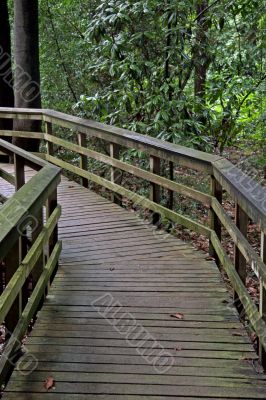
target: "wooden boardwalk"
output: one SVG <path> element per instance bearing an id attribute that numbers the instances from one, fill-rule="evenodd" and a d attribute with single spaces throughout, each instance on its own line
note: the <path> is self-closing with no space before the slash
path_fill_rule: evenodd
<path id="1" fill-rule="evenodd" d="M 244 328 L 239 321 L 215 262 L 206 260 L 206 255 L 194 249 L 191 245 L 158 231 L 136 217 L 134 213 L 127 211 L 64 177 L 58 191 L 63 212 L 59 227 L 63 248 L 59 270 L 35 325 L 25 343 L 25 353 L 11 377 L 3 396 L 4 400 L 106 400 L 235 399 L 266 399 L 265 375 L 259 374 L 255 367 L 257 357 Z M 0 180 L 0 193 L 9 196 L 13 190 Z M 53 377 L 56 386 L 48 391 L 44 387 L 44 380 Z M 28 363 L 30 353 L 33 361 Z M 34 364 L 35 370 L 29 372 Z"/>

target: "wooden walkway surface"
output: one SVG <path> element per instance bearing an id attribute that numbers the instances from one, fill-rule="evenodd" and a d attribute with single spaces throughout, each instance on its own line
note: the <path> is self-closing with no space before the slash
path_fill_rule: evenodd
<path id="1" fill-rule="evenodd" d="M 63 210 L 60 225 L 60 235 L 63 245 L 60 267 L 34 328 L 25 342 L 25 353 L 12 375 L 3 396 L 3 400 L 104 400 L 237 399 L 266 399 L 265 375 L 257 373 L 254 362 L 257 357 L 244 328 L 239 321 L 231 300 L 214 262 L 206 260 L 206 255 L 195 250 L 192 246 L 154 229 L 131 213 L 73 182 L 63 178 L 59 190 L 59 201 Z M 13 190 L 0 180 L 0 194 L 10 195 Z M 54 388 L 47 391 L 43 383 L 51 376 L 55 383 Z M 29 363 L 29 353 L 33 361 Z M 30 373 L 33 364 L 36 368 Z"/>

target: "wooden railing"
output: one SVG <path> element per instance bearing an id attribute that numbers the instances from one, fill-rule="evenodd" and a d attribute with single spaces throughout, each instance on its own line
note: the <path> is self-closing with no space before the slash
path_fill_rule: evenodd
<path id="1" fill-rule="evenodd" d="M 15 192 L 13 196 L 7 199 L 0 209 L 0 260 L 5 272 L 5 280 L 1 283 L 0 310 L 0 323 L 5 324 L 7 340 L 0 361 L 0 372 L 1 384 L 5 381 L 16 360 L 20 348 L 20 344 L 28 328 L 31 321 L 42 302 L 50 282 L 56 270 L 62 244 L 57 240 L 57 225 L 61 212 L 60 207 L 57 203 L 57 187 L 60 181 L 60 169 L 23 150 L 0 139 L 0 151 L 14 160 L 15 175 L 9 173 L 0 168 L 0 177 L 15 186 Z M 25 176 L 25 165 L 37 171 L 27 183 Z M 32 286 L 29 292 L 29 278 Z M 46 211 L 46 216 L 43 215 L 44 207 Z"/>
<path id="2" fill-rule="evenodd" d="M 83 185 L 88 187 L 88 182 L 93 182 L 115 193 L 119 196 L 127 197 L 136 204 L 154 212 L 155 220 L 158 214 L 193 231 L 206 236 L 209 240 L 210 246 L 210 253 L 224 268 L 230 280 L 235 293 L 234 297 L 236 305 L 240 312 L 244 309 L 247 316 L 260 341 L 260 356 L 262 363 L 266 366 L 265 350 L 266 346 L 266 267 L 265 263 L 266 255 L 265 245 L 266 225 L 266 190 L 250 178 L 224 158 L 177 145 L 172 144 L 130 131 L 67 115 L 62 113 L 48 110 L 0 109 L 0 118 L 40 120 L 44 123 L 45 133 L 1 131 L 0 135 L 18 137 L 29 137 L 45 141 L 47 145 L 47 153 L 43 156 L 48 161 L 82 178 Z M 203 224 L 167 208 L 161 204 L 160 191 L 161 187 L 180 194 L 201 203 L 209 208 L 210 212 L 209 227 Z M 207 194 L 160 176 L 160 168 L 161 160 L 165 160 L 208 174 L 210 181 L 210 193 Z M 122 186 L 118 177 L 120 170 L 151 183 L 150 198 L 146 198 Z M 149 155 L 150 159 L 150 172 L 120 160 L 119 155 L 122 147 L 138 149 Z M 260 283 L 260 305 L 259 310 L 248 293 L 245 283 L 247 274 L 247 263 L 249 263 L 259 279 Z M 250 244 L 247 237 L 247 227 L 250 220 L 257 225 L 261 233 L 261 258 L 255 251 Z M 110 166 L 111 170 L 111 180 L 106 179 L 88 171 L 88 159 L 94 159 Z M 55 146 L 69 150 L 76 153 L 80 156 L 80 163 L 79 167 L 56 157 Z M 88 139 L 93 137 L 103 140 L 109 144 L 109 156 L 90 149 L 86 145 Z M 234 263 L 222 245 L 222 225 L 234 242 L 235 250 Z M 224 191 L 228 193 L 235 203 L 236 216 L 235 221 L 227 214 L 222 204 Z M 72 142 L 63 139 L 56 136 L 55 127 L 68 128 L 72 133 Z"/>

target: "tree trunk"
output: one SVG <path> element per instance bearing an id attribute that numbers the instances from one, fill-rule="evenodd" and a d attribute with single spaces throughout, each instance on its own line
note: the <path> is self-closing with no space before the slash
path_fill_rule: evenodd
<path id="1" fill-rule="evenodd" d="M 208 47 L 208 40 L 207 35 L 209 27 L 209 24 L 206 17 L 206 13 L 204 13 L 208 6 L 208 0 L 198 0 L 196 7 L 196 14 L 198 15 L 197 22 L 196 44 L 195 53 L 195 64 L 194 87 L 194 94 L 198 97 L 202 104 L 202 105 L 195 108 L 200 112 L 205 104 L 205 89 L 207 73 L 208 68 L 209 64 Z"/>
<path id="2" fill-rule="evenodd" d="M 0 3 L 0 107 L 14 107 L 14 97 L 12 83 L 11 51 L 10 28 L 9 20 L 8 15 L 8 11 L 7 0 L 1 0 Z M 0 119 L 0 129 L 12 130 L 13 123 L 12 120 L 4 119 Z"/>
<path id="3" fill-rule="evenodd" d="M 39 56 L 39 35 L 38 12 L 38 0 L 14 0 L 14 27 L 15 49 L 15 79 L 14 83 L 15 103 L 15 107 L 20 108 L 41 108 L 40 79 Z M 27 131 L 33 131 L 37 132 L 41 130 L 41 121 L 14 120 L 14 130 Z M 29 151 L 38 151 L 39 146 L 39 142 L 33 139 L 17 138 L 13 140 L 15 144 Z"/>

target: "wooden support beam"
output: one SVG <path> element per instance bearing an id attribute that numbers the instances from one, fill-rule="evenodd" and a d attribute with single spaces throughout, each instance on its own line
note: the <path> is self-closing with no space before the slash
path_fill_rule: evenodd
<path id="1" fill-rule="evenodd" d="M 36 213 L 36 214 L 31 216 L 32 241 L 32 244 L 36 241 L 41 232 L 43 228 L 43 208 L 41 207 Z M 33 269 L 31 274 L 32 280 L 32 290 L 35 290 L 34 289 L 37 284 L 39 279 L 43 272 L 44 264 L 45 266 L 44 257 L 44 252 L 42 252 L 35 265 Z M 39 309 L 43 305 L 41 301 Z"/>
<path id="2" fill-rule="evenodd" d="M 77 137 L 78 145 L 82 147 L 87 147 L 87 138 L 86 134 L 78 132 L 77 135 Z M 88 170 L 88 160 L 87 156 L 81 154 L 80 157 L 80 162 L 79 164 L 80 168 L 86 171 Z M 81 177 L 81 183 L 85 188 L 89 188 L 88 187 L 89 182 L 88 179 Z"/>
<path id="3" fill-rule="evenodd" d="M 210 228 L 215 231 L 216 234 L 220 241 L 221 241 L 222 237 L 222 234 L 221 223 L 216 213 L 211 206 L 209 216 L 209 220 Z M 211 176 L 211 195 L 216 198 L 219 203 L 222 204 L 222 188 L 221 186 L 215 178 L 214 176 Z M 220 261 L 218 256 L 211 241 L 209 243 L 209 252 L 210 256 L 214 258 L 218 266 L 220 266 Z"/>
<path id="4" fill-rule="evenodd" d="M 46 219 L 48 220 L 56 208 L 58 204 L 57 199 L 57 188 L 49 197 L 46 204 Z M 52 234 L 50 236 L 48 246 L 48 255 L 47 253 L 48 259 L 52 253 L 55 246 L 58 241 L 58 225 L 56 225 L 55 229 L 54 229 Z M 51 277 L 51 281 L 50 284 L 52 282 L 57 272 L 58 268 L 58 263 L 57 263 Z"/>
<path id="5" fill-rule="evenodd" d="M 15 190 L 17 191 L 22 187 L 25 185 L 25 159 L 22 157 L 14 153 L 15 182 Z M 20 232 L 19 243 L 19 264 L 23 260 L 27 253 L 28 240 L 27 235 L 27 230 L 24 230 Z M 28 281 L 26 281 L 26 282 L 22 289 L 21 296 L 21 304 L 22 310 L 23 310 L 27 303 L 29 295 L 28 285 Z"/>
<path id="6" fill-rule="evenodd" d="M 48 141 L 46 142 L 47 146 L 47 154 L 53 156 L 54 154 L 54 144 L 51 142 Z M 45 124 L 45 133 L 51 135 L 53 135 L 52 123 L 46 121 Z"/>
<path id="7" fill-rule="evenodd" d="M 172 190 L 168 190 L 168 198 L 167 205 L 169 209 L 173 210 L 174 206 L 174 192 Z M 174 164 L 171 160 L 169 163 L 169 180 L 172 181 L 174 180 Z"/>
<path id="8" fill-rule="evenodd" d="M 122 176 L 122 172 L 119 170 L 113 167 L 111 167 L 111 182 L 119 185 L 121 184 Z M 119 159 L 120 153 L 120 146 L 114 143 L 110 143 L 110 157 L 112 158 Z M 123 204 L 122 203 L 122 198 L 119 194 L 115 193 L 112 193 L 111 196 L 111 200 L 115 203 L 119 205 Z"/>
<path id="9" fill-rule="evenodd" d="M 12 334 L 19 320 L 20 316 L 22 312 L 22 303 L 21 292 L 16 298 L 13 303 L 5 319 L 5 325 L 7 332 L 7 339 Z M 19 257 L 19 241 L 18 239 L 9 252 L 5 259 L 6 271 L 6 275 L 5 279 L 7 284 L 12 278 L 14 274 L 17 270 L 19 266 L 20 262 Z M 1 320 L 0 323 L 4 323 Z"/>
<path id="10" fill-rule="evenodd" d="M 150 200 L 158 204 L 160 204 L 161 196 L 161 190 L 160 186 L 154 183 L 150 183 Z M 160 160 L 159 158 L 154 156 L 150 156 L 150 171 L 154 174 L 160 175 Z M 154 225 L 158 224 L 160 220 L 160 214 L 154 212 L 153 214 L 152 221 Z"/>
<path id="11" fill-rule="evenodd" d="M 262 280 L 261 278 L 260 283 L 260 314 L 265 323 L 266 323 L 266 283 L 264 280 L 264 285 Z M 266 265 L 266 236 L 262 231 L 261 236 L 261 256 L 262 260 Z M 266 350 L 259 342 L 259 355 L 261 363 L 265 371 L 266 369 Z"/>
<path id="12" fill-rule="evenodd" d="M 240 278 L 244 285 L 246 285 L 247 270 L 246 265 L 246 260 L 245 258 L 238 248 L 238 247 L 235 243 L 234 248 L 234 265 L 237 272 Z M 242 234 L 245 238 L 247 237 L 248 217 L 247 215 L 237 203 L 236 202 L 235 211 L 235 223 L 237 227 Z M 236 292 L 234 294 L 234 300 L 236 307 L 241 315 L 242 311 L 243 313 L 243 306 L 240 302 L 239 298 Z"/>

